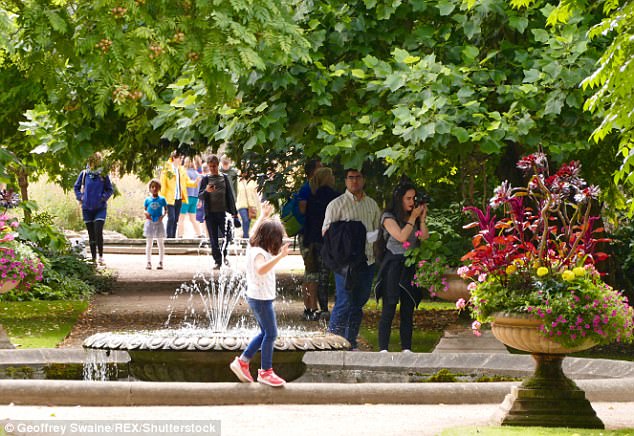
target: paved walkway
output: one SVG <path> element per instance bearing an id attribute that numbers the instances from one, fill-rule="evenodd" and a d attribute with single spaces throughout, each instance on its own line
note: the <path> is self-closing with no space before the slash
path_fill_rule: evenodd
<path id="1" fill-rule="evenodd" d="M 161 421 L 202 424 L 211 420 L 220 420 L 221 436 L 245 435 L 306 436 L 336 436 L 437 435 L 449 429 L 455 429 L 451 435 L 478 434 L 478 428 L 491 425 L 492 418 L 499 406 L 495 404 L 463 405 L 296 405 L 263 405 L 254 406 L 241 405 L 235 406 L 147 407 L 53 407 L 29 406 L 0 406 L 0 422 L 10 422 L 14 425 L 26 420 L 44 420 L 49 423 L 64 421 L 68 423 L 112 423 L 118 420 L 131 420 L 137 423 L 157 424 Z M 593 403 L 593 407 L 608 429 L 634 428 L 634 403 Z M 155 434 L 159 433 L 129 432 L 116 434 Z M 172 434 L 206 434 L 181 432 Z M 583 429 L 576 433 L 583 436 Z"/>

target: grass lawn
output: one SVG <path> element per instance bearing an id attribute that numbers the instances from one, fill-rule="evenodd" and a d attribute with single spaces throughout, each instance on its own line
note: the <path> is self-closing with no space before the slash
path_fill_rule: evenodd
<path id="1" fill-rule="evenodd" d="M 88 301 L 28 301 L 26 302 L 0 302 L 0 323 L 4 328 L 13 344 L 20 348 L 54 348 L 66 337 L 82 312 L 88 307 Z"/>
<path id="2" fill-rule="evenodd" d="M 440 436 L 468 436 L 472 435 L 483 436 L 509 436 L 520 435 L 543 436 L 591 436 L 634 435 L 634 429 L 608 430 L 575 429 L 567 428 L 525 427 L 516 427 L 506 426 L 504 427 L 464 427 L 449 429 L 442 432 Z"/>
<path id="3" fill-rule="evenodd" d="M 412 336 L 412 352 L 427 353 L 431 352 L 439 341 L 443 334 L 443 331 L 427 331 L 414 329 Z M 359 334 L 361 338 L 365 340 L 368 344 L 372 346 L 373 351 L 379 351 L 378 342 L 378 331 L 377 327 L 362 327 Z M 400 344 L 399 329 L 393 327 L 392 330 L 388 350 L 394 352 L 400 352 L 401 350 Z"/>
<path id="4" fill-rule="evenodd" d="M 381 306 L 374 299 L 370 299 L 364 308 L 364 313 L 372 312 L 376 312 L 374 317 L 370 322 L 367 315 L 360 330 L 359 335 L 364 342 L 371 346 L 373 351 L 379 351 L 378 342 L 378 320 L 380 316 Z M 432 351 L 443 335 L 443 331 L 423 329 L 414 326 L 412 338 L 412 352 L 428 353 Z M 448 311 L 446 310 L 456 311 L 455 303 L 442 301 L 422 301 L 416 311 Z M 398 323 L 396 321 L 393 323 L 388 351 L 401 352 Z M 397 313 L 400 309 L 400 303 L 397 307 Z"/>
<path id="5" fill-rule="evenodd" d="M 434 301 L 424 300 L 418 305 L 417 311 L 426 310 L 456 310 L 455 302 L 441 301 Z M 374 298 L 370 298 L 364 307 L 364 310 L 381 310 L 381 304 L 377 302 Z M 397 310 L 400 310 L 400 304 L 397 305 Z"/>

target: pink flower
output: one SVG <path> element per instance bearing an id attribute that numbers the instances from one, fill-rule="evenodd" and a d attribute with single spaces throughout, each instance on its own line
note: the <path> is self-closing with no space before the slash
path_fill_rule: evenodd
<path id="1" fill-rule="evenodd" d="M 526 171 L 531 169 L 534 167 L 537 172 L 540 173 L 546 169 L 547 165 L 547 161 L 546 156 L 542 153 L 538 152 L 527 156 L 521 159 L 517 163 L 517 168 Z"/>
<path id="2" fill-rule="evenodd" d="M 409 241 L 404 241 L 402 245 L 404 249 L 408 249 L 410 246 L 411 245 Z"/>
<path id="3" fill-rule="evenodd" d="M 417 238 L 421 238 L 423 235 L 423 234 L 421 230 L 417 230 L 415 233 L 415 235 Z"/>
<path id="4" fill-rule="evenodd" d="M 495 208 L 508 201 L 511 197 L 512 193 L 511 188 L 509 183 L 506 179 L 503 183 L 494 190 L 494 196 L 491 198 L 490 203 L 491 207 Z"/>
<path id="5" fill-rule="evenodd" d="M 463 299 L 465 298 L 461 298 L 457 300 L 455 304 L 456 304 L 456 308 L 460 310 L 464 309 L 466 306 L 466 301 Z"/>
<path id="6" fill-rule="evenodd" d="M 466 266 L 462 266 L 457 269 L 457 274 L 464 278 L 464 275 L 468 273 L 469 269 L 470 268 Z"/>

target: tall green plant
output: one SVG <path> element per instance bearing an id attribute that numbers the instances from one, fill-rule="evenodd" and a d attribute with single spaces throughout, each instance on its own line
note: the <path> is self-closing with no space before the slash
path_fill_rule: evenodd
<path id="1" fill-rule="evenodd" d="M 588 32 L 589 39 L 596 41 L 607 41 L 597 63 L 581 83 L 583 89 L 593 91 L 584 104 L 584 108 L 598 117 L 591 135 L 592 140 L 599 143 L 614 132 L 618 136 L 619 144 L 618 154 L 621 164 L 615 171 L 614 177 L 615 183 L 624 183 L 630 187 L 630 193 L 634 185 L 634 123 L 632 115 L 634 105 L 631 96 L 634 91 L 634 66 L 631 61 L 634 45 L 634 2 L 630 0 L 602 0 L 595 2 L 589 2 L 582 0 L 562 0 L 553 2 L 557 7 L 549 7 L 547 24 L 555 28 L 562 23 L 571 23 L 588 14 L 596 14 L 599 7 L 603 15 L 602 20 L 591 27 Z M 509 0 L 511 5 L 517 8 L 527 8 L 542 4 L 534 0 Z M 634 202 L 630 202 L 630 214 L 634 213 Z"/>

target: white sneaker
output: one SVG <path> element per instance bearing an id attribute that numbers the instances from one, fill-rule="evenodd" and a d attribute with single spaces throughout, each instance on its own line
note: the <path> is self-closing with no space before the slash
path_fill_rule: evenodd
<path id="1" fill-rule="evenodd" d="M 408 349 L 404 349 L 403 351 L 402 349 L 402 353 L 412 353 L 412 351 Z"/>
<path id="2" fill-rule="evenodd" d="M 389 351 L 387 350 L 380 350 L 380 353 L 386 353 Z"/>

